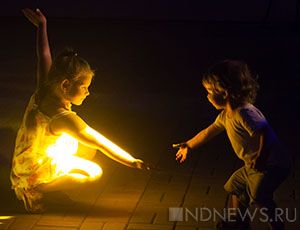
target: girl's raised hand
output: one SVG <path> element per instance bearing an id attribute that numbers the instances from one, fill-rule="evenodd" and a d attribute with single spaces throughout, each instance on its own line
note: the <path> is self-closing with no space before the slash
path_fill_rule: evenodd
<path id="1" fill-rule="evenodd" d="M 36 11 L 27 8 L 25 9 L 22 10 L 22 11 L 25 17 L 33 24 L 37 27 L 42 26 L 40 25 L 45 25 L 46 23 L 46 18 L 39 9 L 34 10 Z"/>

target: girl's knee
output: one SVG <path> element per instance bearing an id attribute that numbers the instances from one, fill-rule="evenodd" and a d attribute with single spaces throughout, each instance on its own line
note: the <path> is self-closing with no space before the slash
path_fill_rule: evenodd
<path id="1" fill-rule="evenodd" d="M 82 174 L 74 174 L 69 176 L 73 177 L 76 182 L 83 183 L 94 182 L 100 180 L 100 179 L 102 176 L 103 172 L 101 168 L 99 167 L 95 169 L 91 172 L 89 172 Z"/>
<path id="2" fill-rule="evenodd" d="M 95 164 L 93 168 L 89 173 L 88 177 L 88 181 L 93 182 L 100 180 L 101 176 L 102 178 L 103 171 L 101 167 L 99 165 Z"/>
<path id="3" fill-rule="evenodd" d="M 101 176 L 102 175 L 99 175 L 92 177 L 80 174 L 72 175 L 73 174 L 69 175 L 69 180 L 68 180 L 70 184 L 79 185 L 90 183 L 96 182 L 100 180 Z"/>
<path id="4" fill-rule="evenodd" d="M 88 176 L 88 180 L 91 182 L 94 182 L 100 180 L 102 176 L 102 170 L 100 171 L 94 175 L 89 177 Z"/>
<path id="5" fill-rule="evenodd" d="M 82 182 L 95 181 L 100 179 L 103 173 L 102 168 L 97 164 L 93 162 L 85 160 L 80 160 L 80 162 L 84 164 L 80 165 L 77 165 L 77 167 L 72 169 L 68 174 L 76 179 L 78 179 L 79 182 Z"/>

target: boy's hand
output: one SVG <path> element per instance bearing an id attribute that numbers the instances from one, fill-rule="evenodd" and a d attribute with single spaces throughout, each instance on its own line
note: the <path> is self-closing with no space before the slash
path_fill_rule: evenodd
<path id="1" fill-rule="evenodd" d="M 173 144 L 172 147 L 175 148 L 179 148 L 179 149 L 176 154 L 176 160 L 179 160 L 180 163 L 183 163 L 186 159 L 186 157 L 189 152 L 190 148 L 187 144 L 188 143 L 180 143 L 178 144 Z"/>
<path id="2" fill-rule="evenodd" d="M 39 9 L 34 10 L 36 11 L 27 8 L 25 9 L 22 10 L 22 11 L 25 17 L 33 24 L 37 27 L 42 26 L 40 25 L 45 25 L 46 23 L 46 18 Z"/>

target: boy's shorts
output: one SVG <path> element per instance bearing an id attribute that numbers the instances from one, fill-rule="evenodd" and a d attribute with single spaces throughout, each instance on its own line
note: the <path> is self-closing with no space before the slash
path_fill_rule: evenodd
<path id="1" fill-rule="evenodd" d="M 243 167 L 235 171 L 229 179 L 224 186 L 224 188 L 228 193 L 236 195 L 239 199 L 240 203 L 245 207 L 247 207 L 255 203 L 260 204 L 266 206 L 273 202 L 273 193 L 284 180 L 288 177 L 290 170 L 284 168 L 273 166 L 269 166 L 262 172 L 244 165 Z"/>

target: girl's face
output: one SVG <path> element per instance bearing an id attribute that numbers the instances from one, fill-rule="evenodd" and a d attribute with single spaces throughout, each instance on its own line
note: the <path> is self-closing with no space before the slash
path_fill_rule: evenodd
<path id="1" fill-rule="evenodd" d="M 209 102 L 218 110 L 220 110 L 225 109 L 227 102 L 227 97 L 226 93 L 221 91 L 217 91 L 211 84 L 207 83 L 204 82 L 203 85 L 207 92 L 207 97 Z"/>
<path id="2" fill-rule="evenodd" d="M 86 75 L 88 76 L 83 76 L 78 79 L 80 80 L 75 81 L 71 81 L 67 88 L 67 94 L 66 92 L 67 97 L 67 101 L 68 99 L 72 104 L 77 105 L 81 105 L 85 99 L 89 94 L 89 90 L 88 89 L 90 85 L 92 80 L 92 76 L 90 75 Z"/>

